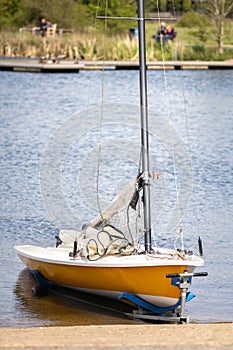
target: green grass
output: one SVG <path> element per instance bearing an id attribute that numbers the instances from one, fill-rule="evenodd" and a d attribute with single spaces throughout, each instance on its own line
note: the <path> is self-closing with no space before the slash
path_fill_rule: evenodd
<path id="1" fill-rule="evenodd" d="M 118 35 L 108 36 L 105 41 L 102 34 L 98 33 L 94 36 L 90 29 L 85 33 L 81 33 L 67 34 L 62 37 L 57 36 L 53 38 L 44 38 L 28 32 L 18 33 L 0 32 L 0 56 L 13 57 L 40 57 L 48 55 L 55 57 L 61 57 L 69 59 L 88 60 L 100 60 L 105 58 L 107 60 L 131 60 L 133 61 L 138 59 L 138 51 L 137 40 L 129 40 L 128 30 Z M 217 45 L 214 27 L 209 27 L 206 34 L 206 28 L 198 24 L 186 27 L 181 26 L 179 22 L 175 25 L 172 23 L 166 23 L 173 25 L 177 32 L 177 36 L 174 41 L 170 41 L 161 49 L 160 45 L 156 43 L 152 36 L 157 32 L 158 26 L 158 22 L 148 22 L 146 26 L 147 42 L 147 58 L 149 61 L 160 60 L 164 57 L 165 60 L 172 60 L 177 58 L 184 60 L 224 60 L 233 58 L 233 21 L 227 21 L 225 25 L 224 52 L 221 56 L 217 52 Z"/>

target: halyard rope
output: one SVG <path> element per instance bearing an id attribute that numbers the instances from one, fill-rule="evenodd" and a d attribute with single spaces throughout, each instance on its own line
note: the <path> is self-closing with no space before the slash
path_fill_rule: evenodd
<path id="1" fill-rule="evenodd" d="M 100 122 L 99 142 L 98 153 L 97 174 L 96 187 L 96 191 L 98 207 L 99 213 L 102 219 L 104 219 L 102 213 L 100 202 L 99 191 L 100 174 L 101 156 L 102 149 L 103 135 L 103 118 L 104 98 L 104 80 L 105 64 L 106 46 L 106 42 L 107 34 L 106 36 L 107 30 L 107 20 L 108 4 L 108 0 L 106 0 L 105 8 L 105 12 L 104 31 L 103 37 L 104 49 L 103 59 L 102 80 L 102 90 L 101 101 Z"/>

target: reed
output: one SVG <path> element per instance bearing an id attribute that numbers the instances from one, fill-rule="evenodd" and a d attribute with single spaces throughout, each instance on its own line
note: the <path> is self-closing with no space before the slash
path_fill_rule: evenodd
<path id="1" fill-rule="evenodd" d="M 90 34 L 81 34 L 76 33 L 62 36 L 48 37 L 42 37 L 29 32 L 18 33 L 2 32 L 0 35 L 0 56 L 9 57 L 36 58 L 47 57 L 59 59 L 94 60 L 113 60 L 117 61 L 126 60 L 134 61 L 138 60 L 138 47 L 136 38 L 130 39 L 129 35 L 120 35 L 108 37 L 104 39 L 102 35 L 97 34 L 94 39 Z M 147 51 L 147 61 L 183 59 L 186 60 L 195 60 L 202 59 L 215 60 L 232 58 L 232 47 L 225 48 L 225 54 L 220 57 L 216 54 L 216 47 L 213 45 L 209 47 L 200 42 L 192 45 L 187 45 L 183 39 L 178 38 L 173 41 L 170 41 L 161 49 L 160 45 L 155 43 L 151 36 L 149 36 L 146 47 Z"/>

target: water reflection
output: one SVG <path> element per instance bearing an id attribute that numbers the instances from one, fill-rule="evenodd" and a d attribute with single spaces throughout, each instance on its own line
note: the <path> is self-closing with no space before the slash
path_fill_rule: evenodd
<path id="1" fill-rule="evenodd" d="M 128 305 L 103 298 L 92 296 L 85 294 L 68 290 L 60 287 L 55 289 L 49 290 L 47 294 L 39 297 L 34 296 L 32 289 L 36 284 L 36 282 L 33 276 L 28 269 L 24 269 L 19 275 L 14 292 L 17 298 L 16 307 L 21 319 L 26 327 L 37 326 L 62 326 L 85 325 L 123 324 L 139 323 L 139 321 L 129 319 L 124 314 L 124 312 L 129 312 L 130 308 Z"/>

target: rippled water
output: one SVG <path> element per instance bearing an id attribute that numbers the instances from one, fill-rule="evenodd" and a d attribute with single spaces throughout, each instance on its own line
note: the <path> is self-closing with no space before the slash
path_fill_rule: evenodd
<path id="1" fill-rule="evenodd" d="M 77 74 L 40 74 L 0 72 L 1 99 L 0 104 L 1 126 L 1 181 L 0 185 L 1 211 L 1 248 L 0 263 L 1 273 L 0 326 L 23 326 L 125 323 L 135 322 L 115 313 L 95 307 L 69 296 L 50 294 L 42 298 L 35 298 L 30 290 L 35 281 L 16 256 L 13 246 L 21 244 L 54 245 L 54 237 L 59 227 L 79 225 L 96 216 L 96 167 L 98 155 L 99 129 L 101 110 L 99 102 L 103 99 L 106 106 L 102 114 L 103 120 L 102 136 L 103 140 L 100 192 L 101 205 L 105 205 L 123 184 L 137 172 L 139 156 L 138 106 L 138 71 L 106 71 L 104 82 L 104 96 L 102 90 L 102 72 L 81 72 Z M 153 229 L 157 241 L 160 245 L 167 244 L 172 246 L 177 234 L 177 218 L 182 217 L 185 246 L 195 250 L 197 238 L 200 234 L 203 240 L 206 265 L 201 269 L 209 272 L 209 277 L 193 280 L 192 291 L 198 296 L 186 306 L 193 322 L 232 321 L 233 309 L 232 299 L 233 275 L 232 250 L 233 246 L 232 194 L 233 102 L 233 71 L 168 71 L 165 84 L 163 71 L 148 71 L 148 86 L 151 134 L 151 167 L 160 175 L 158 181 L 153 184 L 154 193 L 152 197 Z"/>

